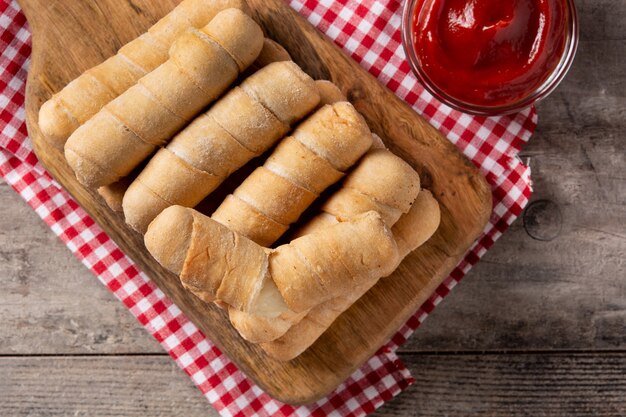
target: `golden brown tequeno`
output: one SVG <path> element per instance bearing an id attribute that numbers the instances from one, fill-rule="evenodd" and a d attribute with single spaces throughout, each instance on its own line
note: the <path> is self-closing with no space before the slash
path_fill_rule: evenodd
<path id="1" fill-rule="evenodd" d="M 292 136 L 310 150 L 329 162 L 332 167 L 341 172 L 345 172 L 356 162 L 355 155 L 362 155 L 372 146 L 372 135 L 364 119 L 349 102 L 339 102 L 331 105 L 327 105 L 323 107 L 311 117 L 305 121 L 294 131 Z"/>
<path id="2" fill-rule="evenodd" d="M 276 222 L 261 213 L 253 206 L 231 194 L 221 203 L 217 211 L 213 214 L 212 218 L 228 227 L 229 229 L 237 231 L 246 231 L 243 235 L 264 247 L 269 247 L 283 235 L 288 230 L 288 226 Z"/>
<path id="3" fill-rule="evenodd" d="M 341 188 L 328 199 L 321 208 L 320 220 L 313 220 L 309 225 L 305 225 L 296 235 L 300 236 L 311 232 L 311 226 L 328 218 L 337 216 L 345 218 L 371 210 L 379 212 L 388 225 L 394 225 L 402 215 L 408 212 L 420 190 L 420 182 L 419 175 L 406 162 L 389 151 L 384 149 L 372 149 L 343 183 Z"/>
<path id="4" fill-rule="evenodd" d="M 337 102 L 346 101 L 346 97 L 337 86 L 333 83 L 329 81 L 325 80 L 317 80 L 316 82 L 320 95 L 320 105 L 332 104 Z"/>
<path id="5" fill-rule="evenodd" d="M 42 133 L 58 147 L 62 147 L 70 135 L 81 125 L 102 109 L 102 107 L 134 85 L 139 79 L 152 71 L 167 60 L 170 47 L 178 35 L 191 27 L 201 28 L 215 17 L 217 13 L 228 8 L 237 8 L 249 12 L 248 7 L 244 0 L 185 0 L 144 34 L 122 47 L 118 53 L 101 64 L 88 70 L 42 105 L 39 116 L 39 123 Z"/>
<path id="6" fill-rule="evenodd" d="M 152 255 L 165 267 L 178 274 L 184 286 L 206 301 L 218 299 L 239 310 L 256 314 L 277 316 L 290 309 L 299 313 L 324 301 L 342 295 L 352 284 L 359 285 L 387 274 L 398 263 L 398 253 L 393 235 L 376 212 L 369 212 L 325 229 L 322 233 L 315 233 L 296 240 L 273 251 L 266 249 L 192 209 L 174 205 L 163 211 L 151 224 L 145 236 L 145 244 Z M 321 287 L 318 276 L 343 278 L 326 281 Z M 278 289 L 268 297 L 263 290 L 273 285 Z M 294 252 L 303 252 L 306 258 L 295 257 Z M 324 250 L 330 245 L 334 251 Z M 294 274 L 294 265 L 299 270 Z M 350 275 L 344 272 L 350 268 Z"/>
<path id="7" fill-rule="evenodd" d="M 306 311 L 323 302 L 351 291 L 353 287 L 376 278 L 388 275 L 395 269 L 398 257 L 396 244 L 386 226 L 378 213 L 368 212 L 318 232 L 298 238 L 286 245 L 278 247 L 270 256 L 269 271 L 280 293 L 291 311 L 298 313 Z M 342 233 L 339 239 L 333 231 L 340 229 Z M 366 233 L 362 232 L 366 227 L 372 227 Z M 332 269 L 326 266 L 333 265 Z"/>
<path id="8" fill-rule="evenodd" d="M 325 189 L 343 177 L 343 172 L 355 163 L 371 147 L 372 137 L 366 123 L 353 106 L 345 101 L 324 106 L 299 125 L 292 135 L 281 141 L 264 165 L 253 172 L 215 212 L 211 218 L 226 225 L 231 229 L 254 240 L 265 247 L 275 242 L 290 224 L 294 223 L 310 205 Z M 244 205 L 249 206 L 242 211 Z M 266 233 L 259 233 L 260 229 Z"/>
<path id="9" fill-rule="evenodd" d="M 318 90 L 315 87 L 314 81 L 312 86 L 308 86 L 310 78 L 307 74 L 302 71 L 292 71 L 292 67 L 298 67 L 295 63 L 290 62 L 292 66 L 270 64 L 270 66 L 274 65 L 275 69 L 271 72 L 261 71 L 255 74 L 255 82 L 244 81 L 240 86 L 246 93 L 264 106 L 283 123 L 291 125 L 300 120 L 310 112 L 310 106 L 314 107 L 318 104 L 320 99 Z M 276 82 L 275 78 L 278 78 L 282 83 L 292 86 L 290 93 L 286 95 L 273 88 Z M 307 83 L 307 89 L 301 89 L 297 87 L 303 83 Z"/>
<path id="10" fill-rule="evenodd" d="M 159 146 L 163 145 L 201 110 L 220 95 L 237 77 L 243 67 L 250 66 L 263 47 L 263 35 L 260 27 L 248 16 L 240 10 L 231 8 L 221 11 L 201 30 L 192 28 L 182 34 L 174 43 L 170 51 L 170 59 L 142 78 L 132 87 L 110 102 L 92 118 L 74 132 L 65 144 L 65 156 L 80 182 L 89 187 L 108 185 L 127 175 Z M 234 33 L 231 27 L 238 27 Z"/>
<path id="11" fill-rule="evenodd" d="M 253 305 L 267 274 L 268 256 L 265 249 L 247 239 L 237 235 L 220 224 L 194 210 L 177 206 L 172 206 L 163 211 L 152 223 L 145 237 L 146 247 L 162 265 L 179 275 L 184 286 L 192 292 L 201 292 L 203 300 L 208 301 L 219 296 L 232 305 L 243 310 L 249 310 Z"/>
<path id="12" fill-rule="evenodd" d="M 197 118 L 171 141 L 166 148 L 160 150 L 130 187 L 124 197 L 124 211 L 127 223 L 143 234 L 151 221 L 165 208 L 172 205 L 195 206 L 219 186 L 225 179 L 252 159 L 262 154 L 267 150 L 290 129 L 290 125 L 280 120 L 257 99 L 249 95 L 243 88 L 235 87 L 204 114 Z M 272 103 L 272 96 L 286 97 L 307 94 L 307 100 L 297 100 L 293 106 L 283 113 L 288 121 L 295 121 L 315 108 L 319 99 L 315 83 L 292 61 L 284 61 L 268 65 L 244 81 L 243 86 L 251 86 L 266 103 Z M 246 215 L 246 220 L 254 219 Z M 239 201 L 228 201 L 232 204 Z"/>

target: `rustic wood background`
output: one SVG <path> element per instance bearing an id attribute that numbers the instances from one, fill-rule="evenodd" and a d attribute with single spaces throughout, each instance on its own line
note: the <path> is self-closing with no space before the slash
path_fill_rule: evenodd
<path id="1" fill-rule="evenodd" d="M 522 155 L 532 166 L 535 191 L 532 204 L 521 218 L 442 304 L 402 349 L 400 354 L 418 382 L 374 415 L 378 416 L 457 416 L 478 415 L 501 416 L 626 416 L 626 173 L 626 2 L 622 0 L 577 1 L 581 16 L 582 38 L 578 57 L 566 82 L 539 107 L 540 127 Z M 0 321 L 0 414 L 10 416 L 125 416 L 154 415 L 217 416 L 197 389 L 117 300 L 80 264 L 22 200 L 5 183 L 0 183 Z"/>

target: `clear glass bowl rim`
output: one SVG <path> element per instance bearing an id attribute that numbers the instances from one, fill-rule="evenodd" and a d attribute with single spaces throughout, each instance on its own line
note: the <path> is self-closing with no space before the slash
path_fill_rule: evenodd
<path id="1" fill-rule="evenodd" d="M 418 4 L 427 0 L 406 0 L 403 11 L 401 32 L 403 46 L 409 65 L 421 84 L 428 92 L 441 102 L 455 109 L 465 113 L 481 116 L 499 116 L 519 112 L 541 101 L 551 94 L 565 77 L 573 62 L 578 47 L 579 37 L 579 27 L 578 16 L 574 0 L 564 0 L 567 4 L 570 18 L 567 43 L 560 61 L 551 74 L 538 88 L 526 97 L 513 103 L 500 106 L 481 106 L 461 101 L 449 95 L 432 83 L 421 68 L 413 43 L 413 36 L 412 29 L 414 12 Z"/>

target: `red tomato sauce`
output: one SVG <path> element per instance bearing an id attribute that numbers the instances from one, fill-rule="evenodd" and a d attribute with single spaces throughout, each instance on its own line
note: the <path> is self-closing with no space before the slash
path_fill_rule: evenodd
<path id="1" fill-rule="evenodd" d="M 550 75 L 557 66 L 565 50 L 567 34 L 565 0 L 423 0 L 422 7 L 417 7 L 413 22 L 414 47 L 423 72 L 436 87 L 452 98 L 467 103 L 480 106 L 500 106 L 514 103 L 532 94 Z"/>

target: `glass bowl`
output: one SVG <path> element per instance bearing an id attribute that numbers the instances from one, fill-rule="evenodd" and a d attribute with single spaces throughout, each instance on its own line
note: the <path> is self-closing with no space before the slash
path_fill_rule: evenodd
<path id="1" fill-rule="evenodd" d="M 518 112 L 546 98 L 559 84 L 564 78 L 571 66 L 578 46 L 579 34 L 578 16 L 574 0 L 566 0 L 567 22 L 568 32 L 564 51 L 559 62 L 550 75 L 540 86 L 527 96 L 510 104 L 495 106 L 483 106 L 465 102 L 453 97 L 435 85 L 421 68 L 420 61 L 415 51 L 413 36 L 413 25 L 415 16 L 420 15 L 416 12 L 418 7 L 422 7 L 431 0 L 407 0 L 403 11 L 402 22 L 402 42 L 410 66 L 420 82 L 436 99 L 453 108 L 462 112 L 482 116 L 499 116 Z"/>

